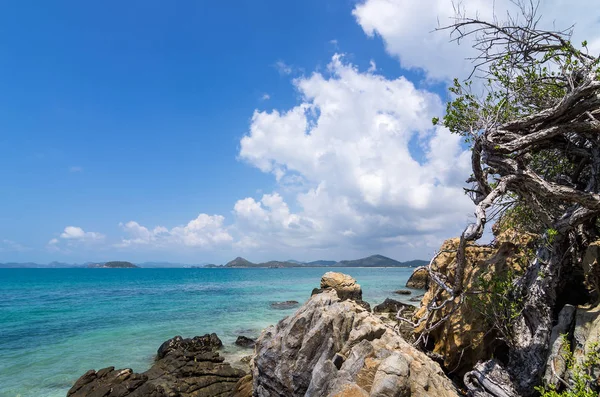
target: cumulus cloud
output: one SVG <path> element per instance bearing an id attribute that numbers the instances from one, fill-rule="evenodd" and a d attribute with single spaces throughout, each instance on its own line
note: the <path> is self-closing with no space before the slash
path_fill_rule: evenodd
<path id="1" fill-rule="evenodd" d="M 439 244 L 439 236 L 457 234 L 456 224 L 462 225 L 472 207 L 462 190 L 463 181 L 469 174 L 469 153 L 462 148 L 458 137 L 439 127 L 432 128 L 431 118 L 444 112 L 441 100 L 437 95 L 418 89 L 404 77 L 390 80 L 374 73 L 374 67 L 363 73 L 336 54 L 329 65 L 327 74 L 316 73 L 293 81 L 303 99 L 301 103 L 286 111 L 256 111 L 253 115 L 249 132 L 241 141 L 240 157 L 264 172 L 271 173 L 279 182 L 292 178 L 302 180 L 303 190 L 289 201 L 298 208 L 295 212 L 279 193 L 266 194 L 258 201 L 252 198 L 239 199 L 234 208 L 236 227 L 255 245 L 276 243 L 293 247 L 358 246 Z"/>
<path id="2" fill-rule="evenodd" d="M 232 242 L 233 238 L 224 225 L 224 217 L 220 215 L 214 215 L 200 214 L 198 217 L 192 220 L 185 225 L 177 226 L 171 229 L 161 226 L 150 229 L 134 221 L 130 221 L 124 224 L 119 224 L 129 237 L 123 239 L 115 246 L 123 248 L 134 246 L 152 246 L 153 248 L 182 246 L 206 249 L 211 248 Z"/>
<path id="3" fill-rule="evenodd" d="M 61 239 L 74 241 L 85 242 L 90 242 L 103 240 L 105 237 L 103 234 L 95 232 L 85 232 L 81 227 L 71 226 L 67 226 L 64 230 L 60 235 Z"/>
<path id="4" fill-rule="evenodd" d="M 59 236 L 48 241 L 46 248 L 51 251 L 57 251 L 68 250 L 68 248 L 79 247 L 85 247 L 100 246 L 105 240 L 106 235 L 96 232 L 86 232 L 81 227 L 73 226 L 67 226 Z"/>
<path id="5" fill-rule="evenodd" d="M 452 42 L 448 31 L 433 32 L 437 27 L 450 25 L 455 14 L 454 3 L 449 0 L 416 1 L 410 0 L 365 0 L 356 5 L 353 14 L 365 33 L 371 37 L 378 36 L 382 38 L 389 53 L 399 59 L 403 67 L 423 69 L 429 78 L 445 80 L 457 77 L 466 77 L 473 65 L 466 58 L 473 55 L 471 40 L 463 40 L 460 45 Z M 581 0 L 575 8 L 571 3 L 558 0 L 547 0 L 540 3 L 539 12 L 542 18 L 540 27 L 547 29 L 563 29 L 575 25 L 574 39 L 576 43 L 586 40 L 590 43 L 590 49 L 596 53 L 600 50 L 600 21 L 595 13 L 587 11 L 597 8 L 597 0 Z M 490 20 L 496 14 L 501 21 L 505 16 L 507 11 L 514 15 L 518 14 L 515 4 L 510 0 L 487 1 L 483 0 L 465 0 L 460 2 L 460 6 L 465 12 L 467 16 Z"/>

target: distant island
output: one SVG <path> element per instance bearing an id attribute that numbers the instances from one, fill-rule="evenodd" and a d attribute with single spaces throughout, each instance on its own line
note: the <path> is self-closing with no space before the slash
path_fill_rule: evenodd
<path id="1" fill-rule="evenodd" d="M 139 266 L 137 266 L 130 262 L 124 261 L 110 261 L 110 262 L 91 264 L 88 265 L 87 268 L 139 268 Z"/>
<path id="2" fill-rule="evenodd" d="M 374 255 L 360 259 L 336 261 L 332 260 L 317 260 L 308 262 L 304 262 L 290 259 L 283 261 L 278 261 L 274 260 L 265 262 L 254 263 L 242 257 L 238 257 L 224 265 L 210 264 L 206 263 L 198 265 L 188 265 L 179 263 L 163 262 L 145 262 L 136 264 L 126 261 L 90 262 L 86 262 L 82 264 L 72 264 L 57 262 L 52 262 L 46 265 L 39 264 L 30 262 L 26 263 L 0 263 L 0 268 L 192 268 L 196 269 L 201 268 L 291 268 L 314 267 L 418 267 L 428 264 L 428 261 L 422 260 L 415 260 L 400 262 L 382 255 Z"/>
<path id="3" fill-rule="evenodd" d="M 210 265 L 205 267 L 245 268 L 286 268 L 309 267 L 416 267 L 426 265 L 429 261 L 421 260 L 415 260 L 404 262 L 400 262 L 390 258 L 380 255 L 373 255 L 368 257 L 354 260 L 343 260 L 338 262 L 334 261 L 319 260 L 310 262 L 301 262 L 292 260 L 282 261 L 271 261 L 259 263 L 253 263 L 241 257 L 236 258 L 223 266 Z"/>

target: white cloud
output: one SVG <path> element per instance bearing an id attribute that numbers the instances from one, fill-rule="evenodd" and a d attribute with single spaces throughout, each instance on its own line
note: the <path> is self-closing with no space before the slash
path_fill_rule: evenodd
<path id="1" fill-rule="evenodd" d="M 53 238 L 47 242 L 46 248 L 51 251 L 57 252 L 61 251 L 68 252 L 68 248 L 81 247 L 86 247 L 88 248 L 101 246 L 105 239 L 105 235 L 97 232 L 86 232 L 81 227 L 73 226 L 66 226 L 58 238 Z"/>
<path id="2" fill-rule="evenodd" d="M 451 18 L 455 15 L 453 2 L 449 0 L 416 1 L 412 0 L 364 0 L 354 8 L 353 14 L 367 35 L 381 37 L 385 43 L 388 52 L 399 59 L 404 68 L 422 68 L 430 78 L 444 80 L 456 77 L 466 77 L 472 68 L 471 62 L 465 59 L 473 54 L 470 40 L 465 40 L 459 45 L 452 41 L 448 31 L 431 32 L 439 26 L 447 26 L 452 22 Z M 539 15 L 543 16 L 540 27 L 548 29 L 563 29 L 575 24 L 575 32 L 574 41 L 578 44 L 585 39 L 590 43 L 590 49 L 597 53 L 600 49 L 600 21 L 596 13 L 588 11 L 597 9 L 597 0 L 580 0 L 575 7 L 572 3 L 559 0 L 547 0 L 540 3 Z M 501 21 L 508 11 L 517 16 L 515 4 L 509 0 L 464 0 L 459 3 L 471 18 L 476 15 L 482 19 L 490 19 L 496 14 Z"/>
<path id="3" fill-rule="evenodd" d="M 23 245 L 11 240 L 7 239 L 2 239 L 4 240 L 0 240 L 0 252 L 22 252 L 27 251 L 30 249 L 29 248 Z"/>
<path id="4" fill-rule="evenodd" d="M 69 172 L 74 173 L 82 173 L 83 171 L 83 167 L 79 166 L 72 166 L 69 168 Z"/>
<path id="5" fill-rule="evenodd" d="M 85 232 L 82 228 L 74 226 L 67 226 L 64 230 L 60 235 L 60 239 L 75 241 L 84 242 L 88 242 L 101 241 L 106 237 L 103 234 L 95 232 Z"/>
<path id="6" fill-rule="evenodd" d="M 264 93 L 261 97 L 262 100 L 265 101 L 270 99 L 270 95 L 266 93 Z"/>
<path id="7" fill-rule="evenodd" d="M 417 88 L 403 77 L 393 80 L 374 74 L 373 66 L 365 73 L 344 62 L 342 56 L 336 54 L 328 67 L 329 77 L 319 73 L 294 80 L 294 84 L 303 98 L 303 102 L 287 111 L 255 112 L 248 135 L 241 140 L 240 157 L 264 172 L 272 173 L 280 183 L 290 177 L 301 179 L 303 189 L 291 202 L 299 208 L 293 212 L 279 193 L 264 195 L 260 201 L 246 198 L 235 203 L 236 229 L 255 244 L 295 247 L 374 247 L 385 243 L 406 246 L 438 246 L 440 236 L 456 235 L 473 207 L 463 193 L 462 185 L 469 173 L 469 153 L 461 148 L 459 137 L 442 128 L 432 128 L 431 118 L 444 112 L 438 95 Z"/>
<path id="8" fill-rule="evenodd" d="M 281 60 L 280 60 L 275 63 L 275 67 L 281 75 L 290 75 L 293 71 L 292 67 L 286 64 L 286 63 Z"/>
<path id="9" fill-rule="evenodd" d="M 193 247 L 198 248 L 207 249 L 230 243 L 234 240 L 224 225 L 224 217 L 219 215 L 214 215 L 200 214 L 197 218 L 192 220 L 185 225 L 175 227 L 170 230 L 162 226 L 157 226 L 151 230 L 134 221 L 131 221 L 124 224 L 120 224 L 121 228 L 128 234 L 128 238 L 125 238 L 115 246 L 123 248 L 134 246 L 150 246 L 154 248 L 171 248 L 179 246 Z"/>

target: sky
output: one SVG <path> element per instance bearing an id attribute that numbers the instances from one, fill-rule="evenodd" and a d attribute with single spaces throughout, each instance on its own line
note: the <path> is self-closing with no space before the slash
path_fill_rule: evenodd
<path id="1" fill-rule="evenodd" d="M 450 0 L 326 0 L 116 1 L 90 2 L 58 0 L 52 1 L 9 1 L 0 4 L 0 262 L 80 262 L 112 260 L 223 263 L 239 255 L 253 261 L 280 260 L 352 259 L 379 253 L 400 260 L 429 259 L 445 238 L 458 236 L 472 216 L 473 205 L 462 191 L 469 174 L 470 153 L 459 137 L 431 124 L 431 118 L 443 116 L 447 84 L 455 77 L 466 77 L 470 69 L 471 42 L 453 43 L 447 31 L 435 32 L 437 25 L 449 23 L 454 9 Z M 575 24 L 575 38 L 588 41 L 592 50 L 600 49 L 599 16 L 592 13 L 596 0 L 580 0 L 578 7 L 560 0 L 546 0 L 539 5 L 544 24 L 563 28 Z M 466 0 L 461 3 L 469 14 L 489 18 L 515 8 L 508 0 Z"/>

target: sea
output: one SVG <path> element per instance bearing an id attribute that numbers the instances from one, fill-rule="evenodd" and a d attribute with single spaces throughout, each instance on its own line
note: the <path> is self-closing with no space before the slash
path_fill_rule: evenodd
<path id="1" fill-rule="evenodd" d="M 413 269 L 407 268 L 326 268 L 250 269 L 0 269 L 0 397 L 64 397 L 74 382 L 89 369 L 99 369 L 109 366 L 143 372 L 151 366 L 155 354 L 162 342 L 177 335 L 188 337 L 215 332 L 224 343 L 222 354 L 232 363 L 252 352 L 233 345 L 238 335 L 257 337 L 264 328 L 293 313 L 296 309 L 277 310 L 271 307 L 271 303 L 292 300 L 302 303 L 309 298 L 313 288 L 319 287 L 321 276 L 327 271 L 339 271 L 353 276 L 362 287 L 364 300 L 374 305 L 380 303 L 388 297 L 407 302 L 410 296 L 396 295 L 392 291 L 403 288 Z M 422 293 L 414 290 L 413 296 Z"/>

